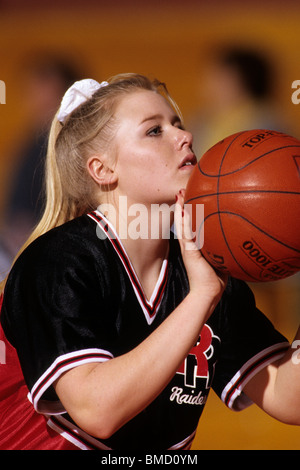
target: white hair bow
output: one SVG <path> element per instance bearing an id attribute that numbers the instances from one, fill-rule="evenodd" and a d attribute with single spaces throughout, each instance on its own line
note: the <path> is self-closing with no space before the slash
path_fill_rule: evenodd
<path id="1" fill-rule="evenodd" d="M 64 123 L 67 117 L 80 105 L 92 97 L 93 94 L 100 88 L 108 85 L 108 82 L 104 81 L 100 83 L 92 79 L 84 79 L 74 83 L 66 92 L 62 99 L 60 107 L 57 115 L 57 119 L 62 123 Z"/>

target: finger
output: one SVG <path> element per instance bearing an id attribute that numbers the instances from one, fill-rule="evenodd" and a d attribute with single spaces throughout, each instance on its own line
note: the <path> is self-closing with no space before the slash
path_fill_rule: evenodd
<path id="1" fill-rule="evenodd" d="M 195 242 L 196 238 L 193 234 L 192 232 L 191 221 L 191 216 L 189 212 L 184 207 L 183 212 L 183 225 L 182 223 L 183 238 L 185 245 L 185 249 L 188 250 L 197 250 L 198 252 L 198 248 Z"/>
<path id="2" fill-rule="evenodd" d="M 174 219 L 176 231 L 176 235 L 180 242 L 182 247 L 186 250 L 198 250 L 197 246 L 196 246 L 194 237 L 192 232 L 191 225 L 191 218 L 189 212 L 185 210 L 184 203 L 184 192 L 183 190 L 178 193 L 176 202 L 175 207 Z"/>
<path id="3" fill-rule="evenodd" d="M 179 192 L 176 196 L 176 201 L 174 209 L 174 219 L 175 231 L 177 239 L 180 241 L 182 240 L 182 236 L 183 212 L 183 206 L 184 202 L 183 198 Z"/>

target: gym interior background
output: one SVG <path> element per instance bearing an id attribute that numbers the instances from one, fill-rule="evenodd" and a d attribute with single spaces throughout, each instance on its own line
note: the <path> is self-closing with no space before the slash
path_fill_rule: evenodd
<path id="1" fill-rule="evenodd" d="M 39 1 L 5 0 L 0 2 L 0 78 L 5 84 L 5 103 L 2 95 L 0 110 L 0 223 L 5 210 L 10 184 L 19 164 L 16 151 L 32 129 L 35 119 L 28 103 L 28 92 L 26 75 L 34 57 L 49 53 L 68 58 L 85 77 L 89 76 L 101 81 L 119 72 L 137 72 L 156 77 L 166 82 L 182 111 L 186 121 L 197 135 L 197 120 L 199 116 L 199 137 L 201 133 L 201 119 L 205 120 L 207 109 L 217 109 L 227 91 L 220 75 L 215 76 L 214 89 L 205 88 L 205 79 L 211 67 L 212 52 L 221 47 L 252 49 L 267 57 L 272 64 L 272 110 L 268 117 L 276 116 L 290 133 L 300 138 L 300 95 L 293 86 L 300 77 L 300 7 L 297 1 L 260 1 L 184 0 L 157 0 L 145 1 L 133 0 L 95 1 L 65 0 Z M 300 449 L 300 428 L 278 423 L 253 406 L 241 413 L 230 412 L 211 391 L 192 449 L 217 450 L 230 449 Z M 299 322 L 300 299 L 299 290 L 300 279 L 298 275 L 284 281 L 252 285 L 256 295 L 258 305 L 291 341 Z"/>

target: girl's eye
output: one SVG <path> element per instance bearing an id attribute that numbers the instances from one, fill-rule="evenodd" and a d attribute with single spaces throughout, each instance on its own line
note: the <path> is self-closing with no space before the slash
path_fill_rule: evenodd
<path id="1" fill-rule="evenodd" d="M 183 124 L 182 124 L 180 120 L 177 120 L 179 121 L 175 123 L 174 126 L 181 130 L 185 130 L 185 128 Z"/>
<path id="2" fill-rule="evenodd" d="M 162 131 L 161 126 L 156 126 L 152 128 L 147 132 L 148 137 L 149 136 L 156 136 L 160 135 Z"/>

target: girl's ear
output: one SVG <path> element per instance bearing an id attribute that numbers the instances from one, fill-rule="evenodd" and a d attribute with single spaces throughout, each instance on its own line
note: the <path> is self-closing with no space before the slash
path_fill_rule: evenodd
<path id="1" fill-rule="evenodd" d="M 116 183 L 118 179 L 117 174 L 110 168 L 104 163 L 106 159 L 102 159 L 100 156 L 94 155 L 87 160 L 87 169 L 89 173 L 93 179 L 97 184 L 102 186 L 105 185 L 111 185 Z"/>

